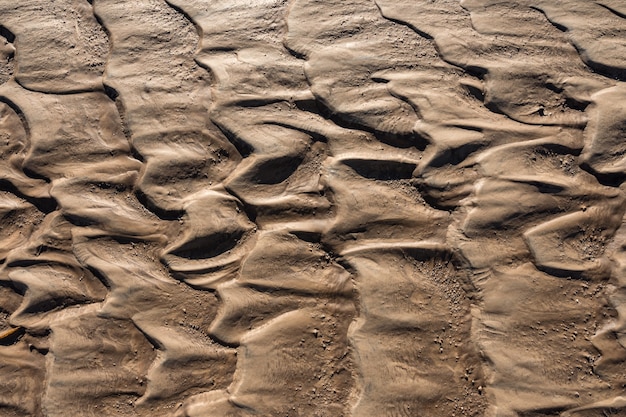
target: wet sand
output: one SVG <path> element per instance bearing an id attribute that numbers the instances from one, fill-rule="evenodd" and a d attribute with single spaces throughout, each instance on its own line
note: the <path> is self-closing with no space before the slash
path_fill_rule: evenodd
<path id="1" fill-rule="evenodd" d="M 246 417 L 250 416 L 353 417 L 405 416 L 566 417 L 626 416 L 626 5 L 620 0 L 458 0 L 215 0 L 0 0 L 0 416 Z"/>

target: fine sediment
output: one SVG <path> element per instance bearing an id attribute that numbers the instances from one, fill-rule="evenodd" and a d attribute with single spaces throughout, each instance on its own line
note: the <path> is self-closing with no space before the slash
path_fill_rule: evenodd
<path id="1" fill-rule="evenodd" d="M 0 1 L 0 371 L 0 416 L 391 416 L 584 417 L 625 414 L 626 306 L 625 254 L 626 8 L 619 0 L 516 1 L 296 0 L 106 0 Z"/>

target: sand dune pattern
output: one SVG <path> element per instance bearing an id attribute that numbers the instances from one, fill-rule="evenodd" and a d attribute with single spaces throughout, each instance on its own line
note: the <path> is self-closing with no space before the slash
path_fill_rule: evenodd
<path id="1" fill-rule="evenodd" d="M 509 417 L 626 415 L 626 7 L 621 0 L 326 0 L 0 0 L 0 416 L 225 416 L 472 416 Z"/>

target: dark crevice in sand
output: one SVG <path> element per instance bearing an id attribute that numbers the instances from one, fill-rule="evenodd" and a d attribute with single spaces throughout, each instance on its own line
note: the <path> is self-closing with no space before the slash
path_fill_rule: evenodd
<path id="1" fill-rule="evenodd" d="M 401 20 L 392 18 L 385 15 L 381 6 L 377 1 L 373 0 L 373 2 L 376 6 L 379 12 L 381 17 L 390 21 L 397 24 L 409 27 L 412 30 L 417 34 L 423 38 L 431 41 L 435 38 L 430 34 L 421 30 L 413 25 Z"/>
<path id="2" fill-rule="evenodd" d="M 72 95 L 85 93 L 89 93 L 103 91 L 103 88 L 100 88 L 100 86 L 92 88 L 77 88 L 51 92 L 46 89 L 40 88 L 34 88 L 26 82 L 26 83 L 19 78 L 15 78 L 15 82 L 21 87 L 26 90 L 33 92 L 46 94 L 63 96 L 64 95 Z"/>
<path id="3" fill-rule="evenodd" d="M 600 2 L 597 2 L 595 3 L 604 8 L 615 15 L 616 16 L 622 19 L 626 19 L 626 14 L 623 13 L 607 5 Z"/>
<path id="4" fill-rule="evenodd" d="M 461 68 L 469 75 L 472 75 L 482 81 L 489 71 L 489 69 L 483 66 L 470 64 L 461 65 L 448 57 L 442 52 L 440 47 L 436 41 L 435 43 L 435 36 L 420 29 L 410 22 L 392 17 L 384 13 L 383 8 L 380 3 L 375 0 L 373 0 L 380 13 L 381 17 L 395 23 L 409 28 L 424 39 L 431 41 L 441 60 L 453 66 Z"/>
<path id="5" fill-rule="evenodd" d="M 4 37 L 9 43 L 14 43 L 16 38 L 14 34 L 4 26 L 0 25 L 0 36 Z"/>
<path id="6" fill-rule="evenodd" d="M 570 108 L 576 110 L 583 112 L 586 110 L 590 103 L 585 101 L 577 100 L 569 97 L 565 99 L 565 105 Z"/>
<path id="7" fill-rule="evenodd" d="M 79 215 L 71 214 L 64 214 L 64 217 L 72 224 L 79 227 L 87 227 L 95 225 L 96 223 L 92 220 L 87 217 L 84 217 Z"/>
<path id="8" fill-rule="evenodd" d="M 595 170 L 588 162 L 583 162 L 580 164 L 580 168 L 585 171 L 596 177 L 599 183 L 603 185 L 617 188 L 621 186 L 626 180 L 626 173 L 601 173 Z"/>
<path id="9" fill-rule="evenodd" d="M 265 124 L 269 125 L 273 125 L 302 132 L 308 134 L 313 140 L 324 143 L 328 142 L 327 138 L 324 134 L 319 132 L 312 129 L 308 129 L 304 126 L 300 126 L 280 121 L 269 121 Z M 311 113 L 312 116 L 318 114 L 312 111 L 311 112 L 309 106 L 307 106 L 304 108 L 296 103 L 296 107 L 304 112 Z M 311 105 L 310 101 L 309 105 Z"/>
<path id="10" fill-rule="evenodd" d="M 465 87 L 470 95 L 480 102 L 480 103 L 484 103 L 485 100 L 485 96 L 484 91 L 477 87 L 466 83 Z"/>
<path id="11" fill-rule="evenodd" d="M 210 331 L 207 336 L 213 341 L 218 344 L 228 348 L 238 349 L 241 345 L 239 342 L 236 342 L 230 341 L 217 335 L 213 334 Z M 219 296 L 218 297 L 218 301 L 220 301 Z"/>
<path id="12" fill-rule="evenodd" d="M 459 208 L 458 205 L 452 204 L 441 203 L 440 199 L 435 197 L 430 196 L 426 188 L 423 184 L 417 183 L 416 187 L 420 193 L 425 202 L 432 208 L 438 210 L 445 211 L 449 213 L 453 213 Z"/>
<path id="13" fill-rule="evenodd" d="M 610 41 L 611 37 L 604 37 L 605 33 L 619 31 L 619 24 L 615 27 L 614 22 L 607 21 L 607 31 L 603 32 L 597 27 L 581 25 L 579 21 L 583 20 L 575 9 L 563 14 L 551 14 L 552 6 L 548 4 L 531 8 L 541 12 L 554 27 L 570 35 L 570 41 L 576 50 L 581 60 L 590 68 L 601 75 L 617 80 L 626 80 L 626 69 L 620 59 L 623 54 L 623 45 L 614 52 L 612 46 L 616 44 Z M 606 10 L 614 16 L 623 19 L 612 7 L 594 1 L 587 10 L 590 14 L 589 19 L 595 22 L 603 21 L 592 8 L 598 7 L 602 10 Z M 595 36 L 600 37 L 595 41 L 591 41 Z M 563 19 L 567 24 L 562 23 L 558 19 Z"/>
<path id="14" fill-rule="evenodd" d="M 18 105 L 8 98 L 0 95 L 0 102 L 4 103 L 10 107 L 19 117 L 22 123 L 22 125 L 27 135 L 30 136 L 30 127 L 25 116 L 23 111 Z"/>
<path id="15" fill-rule="evenodd" d="M 49 183 L 51 182 L 50 178 L 36 172 L 32 169 L 25 166 L 21 167 L 25 175 L 31 178 L 46 181 L 44 182 Z"/>
<path id="16" fill-rule="evenodd" d="M 552 21 L 545 12 L 542 8 L 535 6 L 530 6 L 530 8 L 537 11 L 541 13 L 545 16 L 547 21 L 557 29 L 562 32 L 566 33 L 570 30 L 567 27 L 557 22 Z"/>
<path id="17" fill-rule="evenodd" d="M 10 180 L 0 179 L 0 190 L 9 192 L 29 202 L 30 203 L 43 213 L 48 214 L 58 209 L 58 204 L 56 200 L 52 198 L 38 198 L 29 196 L 20 191 Z"/>
<path id="18" fill-rule="evenodd" d="M 158 340 L 157 341 L 156 335 L 152 334 L 149 332 L 147 332 L 138 325 L 135 321 L 131 319 L 130 321 L 133 325 L 143 336 L 154 348 L 158 350 L 163 351 L 165 350 L 165 345 L 164 347 L 163 343 Z"/>
<path id="19" fill-rule="evenodd" d="M 302 60 L 306 60 L 307 57 L 306 54 L 300 52 L 292 48 L 290 48 L 288 44 L 286 38 L 283 42 L 283 47 L 295 58 Z"/>
<path id="20" fill-rule="evenodd" d="M 12 345 L 18 342 L 26 332 L 24 328 L 20 327 L 13 332 L 7 336 L 4 336 L 4 337 L 0 339 L 0 346 L 7 346 Z"/>
<path id="21" fill-rule="evenodd" d="M 375 160 L 361 159 L 345 159 L 342 162 L 353 169 L 360 175 L 365 178 L 373 179 L 382 181 L 408 179 L 413 178 L 413 173 L 416 167 L 416 163 L 410 163 L 398 161 Z"/>
<path id="22" fill-rule="evenodd" d="M 102 83 L 104 92 L 115 104 L 121 121 L 124 134 L 129 144 L 132 155 L 141 162 L 145 162 L 141 158 L 137 158 L 138 153 L 132 145 L 132 132 L 131 132 L 126 119 L 126 111 L 123 100 L 121 99 L 118 91 L 112 86 L 108 84 L 106 75 L 108 63 L 113 49 L 114 48 L 113 43 L 112 35 L 96 11 L 92 0 L 87 0 L 91 6 L 93 16 L 108 38 L 109 49 L 105 64 L 105 69 L 103 73 L 103 81 Z"/>
<path id="23" fill-rule="evenodd" d="M 168 0 L 164 0 L 166 4 L 178 13 L 179 13 L 187 19 L 194 27 L 198 35 L 198 42 L 196 52 L 200 51 L 202 45 L 203 33 L 202 27 L 193 19 L 189 13 L 182 8 Z"/>
<path id="24" fill-rule="evenodd" d="M 245 287 L 262 294 L 268 294 L 279 297 L 292 297 L 290 296 L 301 297 L 304 299 L 311 299 L 321 303 L 328 302 L 351 302 L 353 298 L 353 294 L 346 295 L 342 294 L 337 294 L 330 291 L 326 293 L 322 292 L 315 292 L 297 289 L 281 289 L 271 285 L 253 284 L 248 283 Z"/>
<path id="25" fill-rule="evenodd" d="M 282 183 L 293 174 L 303 161 L 303 158 L 299 156 L 296 157 L 292 156 L 282 156 L 284 157 L 279 157 L 263 162 L 258 168 L 258 174 L 251 179 L 255 183 L 263 185 L 269 185 Z"/>
<path id="26" fill-rule="evenodd" d="M 237 150 L 242 158 L 246 158 L 250 156 L 254 151 L 253 146 L 248 143 L 243 139 L 236 134 L 232 132 L 225 126 L 221 125 L 218 121 L 214 121 L 215 124 L 230 142 Z"/>
<path id="27" fill-rule="evenodd" d="M 99 269 L 94 267 L 90 265 L 85 265 L 85 268 L 103 285 L 106 289 L 109 294 L 112 289 L 112 284 L 105 274 L 102 273 Z"/>
<path id="28" fill-rule="evenodd" d="M 135 159 L 143 164 L 145 164 L 146 160 L 145 160 L 144 156 L 139 153 L 138 150 L 133 147 L 130 150 L 130 155 Z M 131 132 L 125 129 L 124 131 L 127 136 L 127 137 L 131 137 Z"/>
<path id="29" fill-rule="evenodd" d="M 481 143 L 470 143 L 454 149 L 448 149 L 441 153 L 435 158 L 429 162 L 429 167 L 439 168 L 445 165 L 457 165 L 463 163 L 471 155 L 485 148 L 485 145 Z"/>
<path id="30" fill-rule="evenodd" d="M 108 85 L 104 84 L 104 91 L 107 96 L 113 101 L 116 102 L 119 96 L 119 94 L 117 90 L 116 90 L 112 87 Z"/>
<path id="31" fill-rule="evenodd" d="M 251 222 L 255 223 L 258 215 L 258 208 L 251 204 L 246 204 L 244 199 L 242 195 L 238 195 L 237 191 L 227 186 L 225 186 L 226 191 L 230 194 L 238 199 L 241 203 L 244 212 L 246 216 Z"/>
<path id="32" fill-rule="evenodd" d="M 414 148 L 420 151 L 425 150 L 427 146 L 431 143 L 429 139 L 416 132 L 409 134 L 402 134 L 381 130 L 376 130 L 348 118 L 345 115 L 334 112 L 330 107 L 321 100 L 318 99 L 317 102 L 322 116 L 336 125 L 349 130 L 358 130 L 370 133 L 378 140 L 391 146 L 404 149 L 409 148 Z"/>
<path id="33" fill-rule="evenodd" d="M 203 239 L 198 239 L 187 243 L 178 248 L 169 252 L 169 254 L 190 260 L 197 259 L 212 258 L 231 250 L 239 245 L 239 241 L 243 236 L 242 230 L 234 233 L 218 233 Z"/>
<path id="34" fill-rule="evenodd" d="M 156 215 L 163 220 L 177 220 L 181 218 L 184 213 L 184 210 L 167 210 L 160 207 L 154 203 L 152 199 L 148 196 L 143 191 L 139 189 L 135 189 L 134 194 L 139 202 L 147 209 Z M 139 156 L 138 160 L 143 162 L 141 155 L 136 155 Z"/>

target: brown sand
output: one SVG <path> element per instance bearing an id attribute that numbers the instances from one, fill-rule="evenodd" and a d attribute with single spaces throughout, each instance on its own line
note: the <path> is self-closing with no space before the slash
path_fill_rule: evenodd
<path id="1" fill-rule="evenodd" d="M 575 417 L 626 416 L 626 178 L 626 3 L 622 0 L 18 0 L 0 1 L 0 417 L 177 416 L 340 416 L 371 417 L 398 416 Z"/>

